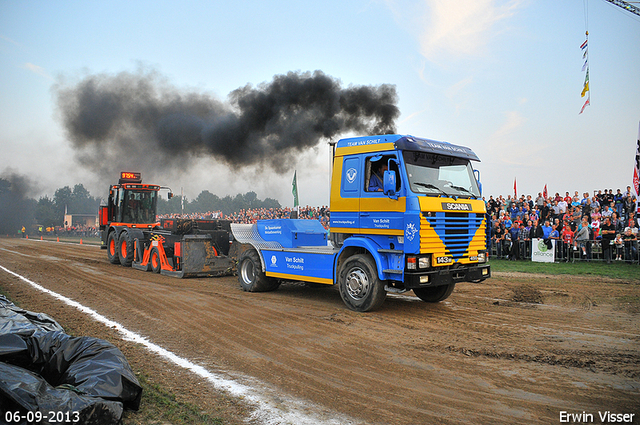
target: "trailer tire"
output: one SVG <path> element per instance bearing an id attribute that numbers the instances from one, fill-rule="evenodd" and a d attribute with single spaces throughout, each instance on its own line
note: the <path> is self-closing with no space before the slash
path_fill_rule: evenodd
<path id="1" fill-rule="evenodd" d="M 118 240 L 118 254 L 119 260 L 121 265 L 125 267 L 131 267 L 134 255 L 133 245 L 133 241 L 131 236 L 129 232 L 125 230 L 126 231 L 122 231 Z"/>
<path id="2" fill-rule="evenodd" d="M 341 297 L 343 301 L 349 309 L 360 312 L 365 312 L 374 310 L 380 307 L 383 303 L 386 297 L 386 293 L 383 282 L 379 279 L 375 263 L 368 255 L 358 254 L 346 260 L 340 269 L 338 286 Z"/>
<path id="3" fill-rule="evenodd" d="M 149 261 L 151 267 L 151 271 L 154 273 L 160 273 L 161 269 L 161 263 L 159 251 L 157 247 L 154 247 L 151 249 Z"/>
<path id="4" fill-rule="evenodd" d="M 281 282 L 278 279 L 267 277 L 262 269 L 260 258 L 258 252 L 254 249 L 248 249 L 242 253 L 238 261 L 238 279 L 243 290 L 249 292 L 265 292 L 272 291 L 278 288 Z"/>
<path id="5" fill-rule="evenodd" d="M 451 283 L 453 284 L 439 286 L 428 288 L 418 288 L 412 289 L 417 297 L 426 302 L 434 303 L 442 301 L 449 297 L 453 291 L 455 287 L 455 283 Z"/>
<path id="6" fill-rule="evenodd" d="M 111 264 L 119 264 L 120 262 L 118 254 L 116 235 L 115 230 L 109 233 L 107 240 L 107 253 L 108 259 Z"/>

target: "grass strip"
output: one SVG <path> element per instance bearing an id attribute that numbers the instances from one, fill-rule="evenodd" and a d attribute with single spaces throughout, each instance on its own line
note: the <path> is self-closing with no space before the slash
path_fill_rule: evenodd
<path id="1" fill-rule="evenodd" d="M 636 264 L 629 264 L 618 261 L 607 264 L 601 261 L 581 262 L 566 262 L 546 263 L 529 261 L 525 260 L 519 261 L 513 261 L 497 259 L 491 259 L 490 262 L 492 272 L 514 272 L 529 273 L 547 275 L 591 275 L 623 280 L 630 283 L 640 283 L 640 266 Z"/>

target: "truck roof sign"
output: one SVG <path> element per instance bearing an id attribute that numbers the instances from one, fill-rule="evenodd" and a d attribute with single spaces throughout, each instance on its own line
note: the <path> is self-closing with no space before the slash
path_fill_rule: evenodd
<path id="1" fill-rule="evenodd" d="M 126 183 L 140 183 L 142 182 L 141 173 L 139 172 L 128 172 L 124 171 L 120 173 L 119 184 Z"/>
<path id="2" fill-rule="evenodd" d="M 470 148 L 449 143 L 416 137 L 408 135 L 380 135 L 378 136 L 370 136 L 342 139 L 338 141 L 336 148 L 357 148 L 361 147 L 369 152 L 373 145 L 384 144 L 393 144 L 395 149 L 424 152 L 457 157 L 475 161 L 480 161 L 478 157 Z"/>

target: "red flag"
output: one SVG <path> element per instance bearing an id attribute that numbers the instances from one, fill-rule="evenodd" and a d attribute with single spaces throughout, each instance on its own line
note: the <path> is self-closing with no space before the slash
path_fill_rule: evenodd
<path id="1" fill-rule="evenodd" d="M 517 198 L 517 193 L 516 182 L 516 178 L 514 178 L 514 198 Z"/>
<path id="2" fill-rule="evenodd" d="M 543 192 L 543 196 L 546 200 L 548 196 L 547 185 L 545 184 Z"/>
<path id="3" fill-rule="evenodd" d="M 590 95 L 587 100 L 586 100 L 579 113 L 579 114 L 583 113 L 584 110 L 586 106 L 590 105 Z"/>
<path id="4" fill-rule="evenodd" d="M 640 124 L 639 128 L 637 144 L 637 149 L 635 159 L 634 169 L 633 182 L 634 189 L 636 193 L 636 197 L 639 204 L 640 202 Z"/>

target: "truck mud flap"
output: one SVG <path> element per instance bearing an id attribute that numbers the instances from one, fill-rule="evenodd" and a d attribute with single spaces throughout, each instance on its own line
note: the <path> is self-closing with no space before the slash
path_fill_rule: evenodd
<path id="1" fill-rule="evenodd" d="M 134 241 L 134 257 L 131 266 L 132 268 L 143 271 L 151 271 L 151 265 L 149 261 L 148 252 L 145 258 L 144 252 L 145 253 L 144 245 L 140 243 L 140 239 L 135 238 Z"/>
<path id="2" fill-rule="evenodd" d="M 213 243 L 210 235 L 184 235 L 181 244 L 180 266 L 178 271 L 161 270 L 161 274 L 179 278 L 188 277 L 206 276 L 220 274 L 229 271 L 232 266 L 232 260 L 218 252 Z"/>

